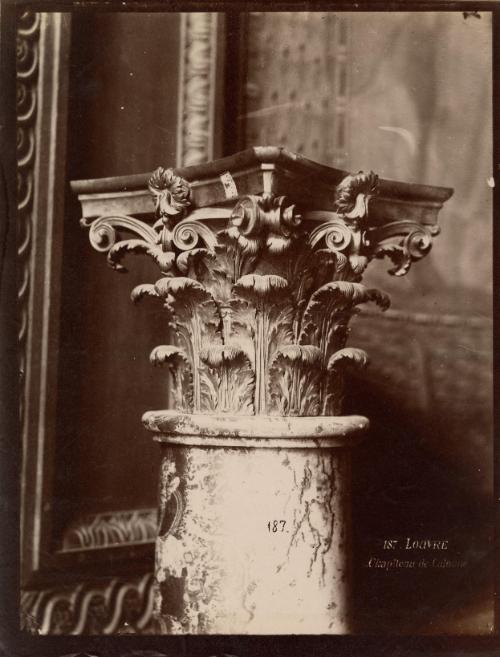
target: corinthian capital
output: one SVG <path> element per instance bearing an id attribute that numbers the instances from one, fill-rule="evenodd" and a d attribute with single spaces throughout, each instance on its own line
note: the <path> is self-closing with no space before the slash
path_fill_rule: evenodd
<path id="1" fill-rule="evenodd" d="M 131 297 L 136 301 L 149 295 L 164 307 L 166 324 L 173 328 L 174 345 L 160 345 L 150 355 L 154 365 L 166 365 L 173 374 L 173 396 L 179 409 L 192 413 L 235 413 L 265 415 L 338 415 L 341 411 L 344 375 L 348 368 L 365 366 L 367 355 L 346 346 L 350 319 L 361 304 L 374 302 L 384 309 L 390 304 L 386 295 L 361 284 L 362 273 L 372 258 L 389 256 L 395 265 L 390 272 L 400 276 L 427 253 L 437 229 L 436 218 L 440 205 L 451 193 L 447 190 L 382 181 L 372 172 L 351 175 L 317 165 L 278 149 L 254 149 L 236 157 L 182 170 L 158 168 L 147 182 L 150 199 L 140 190 L 142 209 L 133 216 L 127 212 L 127 196 L 122 198 L 122 213 L 95 215 L 85 212 L 85 197 L 83 225 L 89 227 L 91 242 L 97 250 L 107 251 L 109 264 L 123 270 L 122 259 L 129 253 L 148 253 L 159 266 L 162 277 L 134 288 Z M 75 185 L 80 190 L 90 183 Z"/>

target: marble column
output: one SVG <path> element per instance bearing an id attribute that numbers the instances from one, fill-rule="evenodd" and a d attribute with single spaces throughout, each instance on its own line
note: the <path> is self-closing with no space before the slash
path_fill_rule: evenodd
<path id="1" fill-rule="evenodd" d="M 156 610 L 164 633 L 266 633 L 275 634 L 345 632 L 349 629 L 350 607 L 349 591 L 350 537 L 349 497 L 350 475 L 350 448 L 366 427 L 366 419 L 361 417 L 337 418 L 255 417 L 246 426 L 239 416 L 229 416 L 222 422 L 210 416 L 192 416 L 187 427 L 183 416 L 152 413 L 145 417 L 148 427 L 157 432 L 163 451 L 161 474 L 161 518 L 157 549 L 156 578 L 159 586 Z"/>
<path id="2" fill-rule="evenodd" d="M 172 337 L 171 343 L 155 347 L 149 357 L 153 365 L 166 367 L 171 393 L 170 409 L 147 412 L 142 419 L 161 449 L 160 521 L 156 553 L 156 617 L 160 634 L 282 634 L 349 633 L 351 625 L 350 452 L 369 426 L 366 417 L 342 415 L 345 376 L 349 368 L 364 367 L 369 357 L 362 350 L 346 345 L 350 320 L 361 304 L 375 303 L 384 311 L 390 304 L 386 294 L 361 284 L 362 274 L 372 258 L 390 257 L 393 275 L 405 275 L 412 263 L 426 255 L 437 232 L 437 213 L 452 190 L 379 180 L 375 173 L 350 174 L 316 164 L 280 148 L 253 148 L 229 158 L 178 170 L 158 168 L 147 182 L 155 207 L 145 192 L 146 177 L 74 183 L 94 248 L 106 252 L 109 265 L 120 270 L 125 253 L 147 253 L 159 267 L 162 276 L 155 282 L 141 284 L 132 291 L 133 302 L 149 297 L 163 306 Z"/>

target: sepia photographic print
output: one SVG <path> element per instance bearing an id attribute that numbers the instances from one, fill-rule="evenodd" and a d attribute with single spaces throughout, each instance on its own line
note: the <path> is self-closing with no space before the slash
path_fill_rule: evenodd
<path id="1" fill-rule="evenodd" d="M 489 651 L 495 638 L 495 518 L 493 420 L 493 210 L 496 178 L 493 131 L 495 3 L 416 5 L 264 5 L 164 3 L 5 3 L 0 6 L 2 87 L 2 362 L 2 494 L 6 499 L 0 655 L 29 657 L 326 654 L 432 654 L 437 645 L 451 654 L 476 654 L 474 640 Z M 355 648 L 367 636 L 374 647 Z"/>

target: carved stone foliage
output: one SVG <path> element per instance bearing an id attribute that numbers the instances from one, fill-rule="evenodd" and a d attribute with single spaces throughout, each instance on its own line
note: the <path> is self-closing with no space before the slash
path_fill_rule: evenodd
<path id="1" fill-rule="evenodd" d="M 336 192 L 336 206 L 337 212 L 332 215 L 329 221 L 318 226 L 311 234 L 311 241 L 314 246 L 322 241 L 343 260 L 347 259 L 349 268 L 356 279 L 360 277 L 371 259 L 389 257 L 394 266 L 388 272 L 393 275 L 402 276 L 408 272 L 412 263 L 427 255 L 432 245 L 432 237 L 439 233 L 439 226 L 428 228 L 414 221 L 404 220 L 393 221 L 380 226 L 368 226 L 370 199 L 378 193 L 378 177 L 372 172 L 367 174 L 360 172 L 355 175 L 347 176 L 338 186 Z"/>
<path id="2" fill-rule="evenodd" d="M 162 276 L 154 283 L 139 284 L 132 292 L 133 302 L 149 296 L 164 307 L 167 322 L 176 338 L 174 345 L 158 345 L 151 353 L 152 364 L 168 366 L 176 408 L 185 412 L 292 415 L 340 415 L 346 369 L 366 365 L 367 355 L 359 349 L 346 348 L 350 319 L 358 310 L 358 305 L 373 302 L 385 310 L 389 305 L 388 296 L 375 289 L 368 289 L 360 281 L 369 260 L 388 255 L 396 266 L 390 272 L 398 276 L 407 272 L 412 262 L 424 256 L 431 246 L 431 235 L 426 228 L 410 220 L 372 226 L 369 221 L 370 198 L 377 193 L 378 179 L 374 173 L 349 175 L 335 189 L 336 212 L 300 210 L 284 196 L 268 193 L 241 196 L 232 207 L 193 208 L 189 183 L 170 170 L 157 169 L 148 185 L 155 199 L 156 219 L 152 226 L 131 216 L 100 217 L 82 224 L 90 227 L 90 239 L 95 248 L 107 252 L 109 265 L 123 271 L 121 261 L 127 252 L 148 254 L 159 266 Z M 122 239 L 117 230 L 135 233 L 135 238 Z"/>

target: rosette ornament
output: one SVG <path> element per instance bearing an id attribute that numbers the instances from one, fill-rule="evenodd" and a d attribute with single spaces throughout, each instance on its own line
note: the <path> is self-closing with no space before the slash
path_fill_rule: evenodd
<path id="1" fill-rule="evenodd" d="M 261 195 L 247 195 L 238 200 L 229 217 L 227 227 L 217 233 L 217 245 L 215 249 L 218 259 L 233 284 L 244 275 L 251 274 L 261 259 L 286 257 L 291 247 L 302 234 L 300 227 L 303 218 L 296 210 L 295 204 L 290 204 L 286 197 L 265 193 Z"/>
<path id="2" fill-rule="evenodd" d="M 378 193 L 378 176 L 372 172 L 366 173 L 360 171 L 358 174 L 346 176 L 337 187 L 335 194 L 335 204 L 338 214 L 350 225 L 356 225 L 368 216 L 369 204 L 372 197 Z"/>
<path id="3" fill-rule="evenodd" d="M 168 168 L 158 167 L 153 173 L 148 182 L 148 189 L 152 193 L 155 203 L 155 208 L 157 216 L 167 223 L 174 218 L 178 219 L 185 214 L 190 205 L 191 190 L 189 184 L 186 180 L 175 174 L 172 168 Z"/>
<path id="4" fill-rule="evenodd" d="M 295 204 L 288 205 L 285 196 L 275 196 L 271 194 L 264 194 L 260 196 L 250 195 L 243 198 L 236 204 L 230 218 L 231 227 L 226 230 L 228 235 L 236 240 L 243 251 L 253 255 L 263 248 L 273 254 L 281 254 L 290 246 L 292 239 L 298 236 L 298 229 L 302 220 L 301 215 L 296 213 Z"/>

